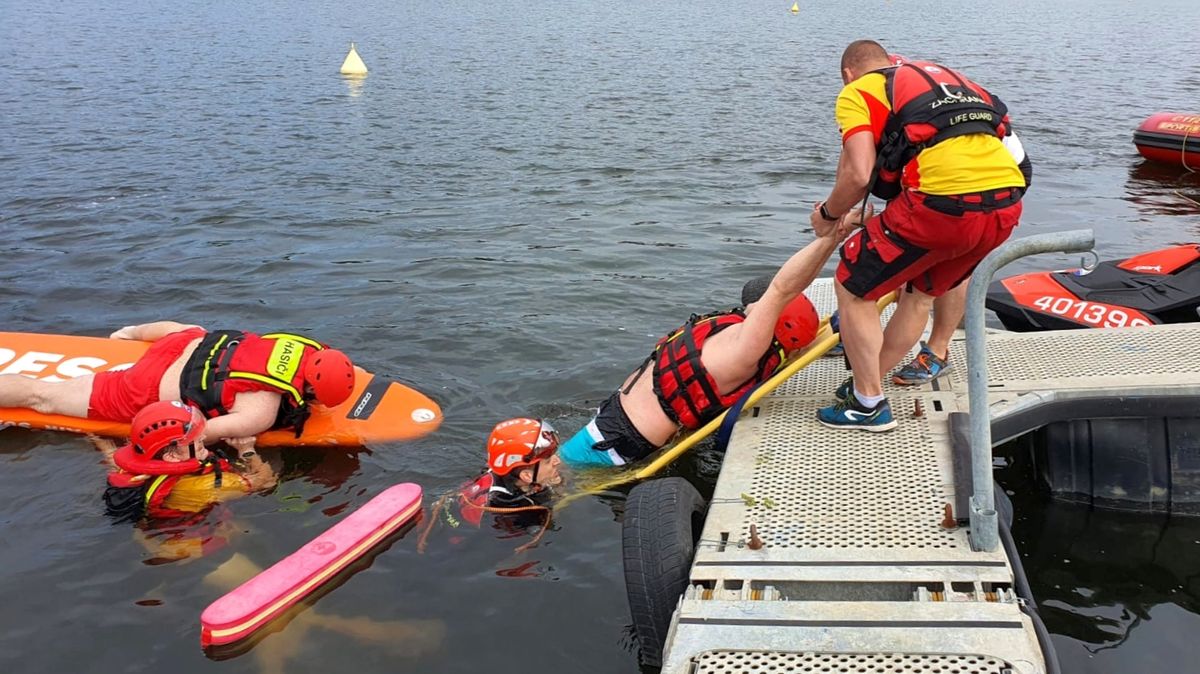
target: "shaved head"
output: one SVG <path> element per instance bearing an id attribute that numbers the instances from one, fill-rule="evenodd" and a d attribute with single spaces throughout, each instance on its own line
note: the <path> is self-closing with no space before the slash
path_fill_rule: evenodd
<path id="1" fill-rule="evenodd" d="M 845 50 L 841 59 L 841 68 L 843 72 L 848 70 L 858 77 L 867 72 L 892 65 L 887 51 L 877 42 L 870 40 L 858 40 L 850 44 Z"/>

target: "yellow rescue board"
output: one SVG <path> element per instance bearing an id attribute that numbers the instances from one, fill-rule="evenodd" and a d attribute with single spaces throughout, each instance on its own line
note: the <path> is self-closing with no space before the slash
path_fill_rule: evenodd
<path id="1" fill-rule="evenodd" d="M 272 430 L 259 435 L 259 444 L 266 446 L 359 446 L 364 444 L 417 438 L 434 431 L 442 421 L 441 410 L 435 402 L 416 390 L 357 368 L 355 391 L 347 401 L 334 408 L 315 407 L 299 438 L 290 430 Z M 150 346 L 149 342 L 63 335 L 0 332 L 0 374 L 21 374 L 49 381 L 56 381 L 126 367 L 136 361 Z M 0 425 L 91 434 L 119 438 L 128 436 L 129 424 L 46 414 L 23 408 L 0 408 Z"/>

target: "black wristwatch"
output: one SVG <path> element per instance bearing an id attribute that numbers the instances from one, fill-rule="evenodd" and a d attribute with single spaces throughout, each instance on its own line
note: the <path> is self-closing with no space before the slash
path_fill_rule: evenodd
<path id="1" fill-rule="evenodd" d="M 819 204 L 819 212 L 822 218 L 827 221 L 835 221 L 839 220 L 841 216 L 833 216 L 829 213 L 827 209 L 824 201 Z"/>

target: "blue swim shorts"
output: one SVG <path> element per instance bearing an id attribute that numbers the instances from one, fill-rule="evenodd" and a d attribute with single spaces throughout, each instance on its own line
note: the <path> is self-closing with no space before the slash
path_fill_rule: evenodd
<path id="1" fill-rule="evenodd" d="M 600 407 L 595 417 L 577 433 L 560 446 L 558 454 L 563 461 L 574 467 L 608 467 L 619 466 L 642 459 L 658 449 L 641 435 L 629 419 L 622 407 L 619 391 L 614 393 Z"/>

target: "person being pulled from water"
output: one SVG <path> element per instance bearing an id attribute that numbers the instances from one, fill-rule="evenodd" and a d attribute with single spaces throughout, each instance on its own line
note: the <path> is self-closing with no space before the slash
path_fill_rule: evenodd
<path id="1" fill-rule="evenodd" d="M 815 308 L 802 292 L 813 282 L 837 245 L 861 218 L 857 211 L 845 214 L 838 226 L 826 232 L 787 260 L 765 287 L 752 281 L 743 292 L 744 308 L 702 315 L 693 315 L 683 326 L 659 340 L 651 354 L 600 407 L 595 417 L 560 448 L 560 456 L 569 466 L 618 466 L 640 460 L 669 443 L 681 430 L 695 430 L 715 418 L 747 392 L 772 376 L 791 354 L 807 346 L 815 337 L 819 323 Z"/>
<path id="2" fill-rule="evenodd" d="M 332 408 L 346 400 L 354 390 L 355 370 L 347 355 L 304 336 L 282 333 L 260 335 L 238 331 L 212 331 L 168 320 L 121 328 L 109 337 L 153 342 L 152 346 L 128 369 L 98 373 L 55 382 L 33 379 L 20 375 L 0 375 L 0 407 L 26 407 L 42 413 L 127 422 L 145 406 L 161 400 L 182 400 L 198 407 L 210 420 L 204 435 L 207 440 L 250 438 L 272 428 L 293 428 L 299 438 L 313 402 Z"/>
<path id="3" fill-rule="evenodd" d="M 534 540 L 518 549 L 522 550 L 535 544 L 549 525 L 551 509 L 549 503 L 565 479 L 559 470 L 562 462 L 558 455 L 561 439 L 547 420 L 528 418 L 513 418 L 499 423 L 492 430 L 487 441 L 487 466 L 480 476 L 463 486 L 457 493 L 443 496 L 434 507 L 429 524 L 421 535 L 418 548 L 423 551 L 429 533 L 450 496 L 457 496 L 461 517 L 473 526 L 480 526 L 486 512 L 498 515 L 498 527 L 516 532 L 539 522 L 543 527 Z M 457 525 L 447 510 L 447 518 L 453 526 Z"/>

